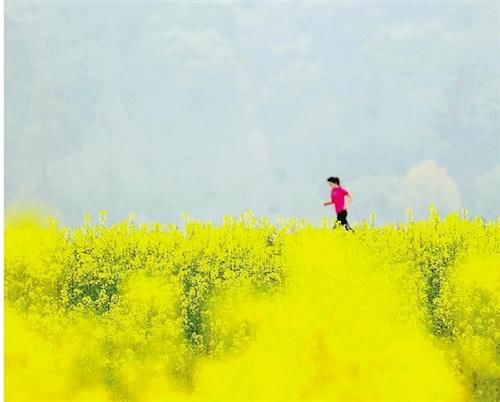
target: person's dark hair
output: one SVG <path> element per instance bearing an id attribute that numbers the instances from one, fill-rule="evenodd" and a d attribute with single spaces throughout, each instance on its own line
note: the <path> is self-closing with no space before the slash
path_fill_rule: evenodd
<path id="1" fill-rule="evenodd" d="M 327 180 L 327 182 L 330 182 L 335 184 L 340 185 L 340 181 L 338 177 L 329 177 Z"/>

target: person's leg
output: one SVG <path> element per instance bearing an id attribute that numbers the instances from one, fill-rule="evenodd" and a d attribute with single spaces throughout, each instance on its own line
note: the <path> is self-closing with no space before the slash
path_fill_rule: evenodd
<path id="1" fill-rule="evenodd" d="M 342 211 L 337 213 L 337 217 L 336 222 L 334 227 L 336 228 L 337 227 L 340 225 L 343 225 Z"/>
<path id="2" fill-rule="evenodd" d="M 344 224 L 345 229 L 349 231 L 353 231 L 352 226 L 351 228 L 347 220 L 347 210 L 345 210 L 344 221 L 343 226 Z"/>
<path id="3" fill-rule="evenodd" d="M 341 224 L 341 225 L 345 227 L 346 223 L 346 212 L 344 209 L 343 211 L 339 211 L 337 214 L 337 222 Z"/>
<path id="4" fill-rule="evenodd" d="M 346 230 L 353 230 L 350 226 L 347 220 L 347 210 L 342 210 L 344 211 L 340 211 L 337 215 L 337 218 L 338 220 Z"/>

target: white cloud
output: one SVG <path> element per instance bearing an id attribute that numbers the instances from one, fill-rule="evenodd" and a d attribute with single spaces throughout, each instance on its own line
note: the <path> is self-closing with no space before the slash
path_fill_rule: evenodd
<path id="1" fill-rule="evenodd" d="M 275 53 L 282 55 L 300 55 L 302 56 L 307 54 L 310 52 L 312 43 L 313 41 L 311 35 L 304 33 L 300 33 L 288 41 L 280 43 L 275 46 Z"/>
<path id="2" fill-rule="evenodd" d="M 411 23 L 407 21 L 406 22 L 398 23 L 391 25 L 384 26 L 380 31 L 377 38 L 379 40 L 388 40 L 397 42 L 402 41 L 426 39 L 430 37 L 442 36 L 446 31 L 441 23 L 434 21 L 429 21 L 425 23 Z"/>
<path id="3" fill-rule="evenodd" d="M 416 214 L 420 215 L 426 212 L 429 205 L 434 204 L 442 214 L 461 209 L 461 196 L 457 186 L 453 178 L 449 175 L 444 167 L 438 165 L 436 161 L 432 160 L 425 160 L 410 168 L 407 174 L 401 181 L 401 190 L 395 198 L 396 203 L 400 209 L 408 210 L 409 209 L 413 210 Z"/>
<path id="4" fill-rule="evenodd" d="M 314 81 L 320 79 L 323 73 L 323 69 L 321 65 L 313 61 L 302 59 L 291 63 L 281 70 L 275 77 L 275 82 L 285 86 L 295 85 L 298 83 L 302 83 L 310 81 Z"/>
<path id="5" fill-rule="evenodd" d="M 353 207 L 356 211 L 364 211 L 362 215 L 366 217 L 370 212 L 375 212 L 380 223 L 395 219 L 405 221 L 407 213 L 411 210 L 418 219 L 425 218 L 428 214 L 429 205 L 434 205 L 442 216 L 454 211 L 460 210 L 462 203 L 460 192 L 453 178 L 447 173 L 446 169 L 433 160 L 425 160 L 409 168 L 405 176 L 392 176 L 376 175 L 363 177 L 352 182 L 350 189 L 355 200 Z"/>
<path id="6" fill-rule="evenodd" d="M 157 53 L 168 61 L 179 65 L 189 71 L 206 72 L 222 70 L 233 65 L 234 61 L 234 55 L 227 40 L 216 30 L 212 28 L 208 28 L 195 30 L 186 30 L 174 27 L 164 31 L 156 32 L 153 36 L 153 45 Z"/>

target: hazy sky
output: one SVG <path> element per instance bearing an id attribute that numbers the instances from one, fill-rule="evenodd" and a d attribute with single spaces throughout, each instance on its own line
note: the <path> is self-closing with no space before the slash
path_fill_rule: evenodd
<path id="1" fill-rule="evenodd" d="M 87 211 L 95 217 L 100 209 L 108 209 L 111 222 L 123 219 L 134 211 L 139 221 L 179 222 L 184 210 L 196 218 L 219 220 L 224 214 L 237 214 L 251 208 L 257 215 L 306 217 L 316 222 L 332 210 L 321 206 L 328 196 L 326 177 L 336 174 L 354 196 L 350 219 L 357 222 L 376 211 L 379 222 L 404 220 L 408 209 L 414 209 L 418 218 L 424 215 L 428 204 L 435 203 L 442 214 L 465 207 L 489 219 L 500 215 L 500 6 L 494 2 L 447 3 L 363 2 L 297 2 L 264 4 L 255 2 L 198 3 L 40 2 L 6 1 L 5 12 L 5 201 L 7 207 L 24 202 L 43 202 L 68 225 L 79 225 Z"/>

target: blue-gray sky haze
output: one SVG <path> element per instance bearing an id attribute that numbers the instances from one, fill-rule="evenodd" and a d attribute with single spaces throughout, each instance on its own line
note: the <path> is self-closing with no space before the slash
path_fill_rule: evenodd
<path id="1" fill-rule="evenodd" d="M 500 4 L 493 2 L 429 3 L 391 2 L 296 2 L 284 3 L 230 2 L 219 3 L 87 2 L 5 2 L 5 207 L 25 202 L 43 202 L 69 226 L 81 223 L 87 211 L 96 217 L 100 209 L 108 210 L 110 222 L 124 219 L 133 211 L 140 222 L 179 222 L 184 211 L 196 218 L 218 221 L 224 214 L 238 214 L 251 208 L 258 216 L 303 216 L 315 222 L 332 211 L 321 205 L 328 197 L 327 176 L 337 175 L 354 196 L 350 219 L 357 222 L 375 211 L 379 222 L 404 221 L 408 208 L 425 217 L 427 205 L 434 203 L 442 214 L 463 208 L 490 219 L 499 216 L 500 162 Z"/>

